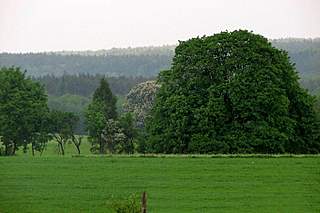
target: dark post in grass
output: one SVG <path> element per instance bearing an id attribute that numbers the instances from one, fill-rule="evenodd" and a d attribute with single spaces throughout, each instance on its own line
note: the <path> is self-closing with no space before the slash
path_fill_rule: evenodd
<path id="1" fill-rule="evenodd" d="M 141 213 L 147 213 L 147 197 L 146 192 L 143 192 L 142 197 L 142 198 Z"/>

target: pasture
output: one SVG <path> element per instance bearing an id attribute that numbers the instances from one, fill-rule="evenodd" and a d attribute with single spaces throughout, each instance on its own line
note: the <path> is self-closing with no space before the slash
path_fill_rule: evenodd
<path id="1" fill-rule="evenodd" d="M 203 156 L 204 157 L 176 156 L 149 157 L 135 156 L 96 156 L 72 157 L 73 150 L 71 144 L 66 148 L 68 155 L 59 157 L 55 152 L 55 144 L 51 143 L 42 157 L 19 153 L 14 157 L 0 157 L 0 213 L 23 212 L 112 212 L 109 207 L 110 199 L 126 198 L 132 194 L 139 194 L 143 191 L 148 192 L 148 212 L 165 213 L 212 212 L 320 212 L 320 156 L 266 158 L 260 157 L 236 157 L 232 158 Z M 83 148 L 89 148 L 89 144 L 84 144 Z M 83 153 L 90 153 L 87 149 Z"/>

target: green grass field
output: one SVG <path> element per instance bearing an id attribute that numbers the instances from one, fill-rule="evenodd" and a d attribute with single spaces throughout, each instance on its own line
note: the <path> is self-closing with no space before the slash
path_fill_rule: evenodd
<path id="1" fill-rule="evenodd" d="M 214 212 L 320 212 L 320 157 L 314 157 L 250 158 L 172 157 L 129 157 L 117 156 L 101 157 L 97 156 L 87 157 L 56 156 L 54 144 L 50 144 L 43 156 L 32 157 L 24 153 L 14 157 L 0 157 L 0 213 L 13 212 L 69 212 L 111 212 L 108 204 L 110 199 L 125 198 L 134 193 L 140 193 L 145 190 L 148 194 L 148 204 L 149 212 L 161 213 Z M 66 148 L 68 153 L 73 153 L 72 146 Z"/>

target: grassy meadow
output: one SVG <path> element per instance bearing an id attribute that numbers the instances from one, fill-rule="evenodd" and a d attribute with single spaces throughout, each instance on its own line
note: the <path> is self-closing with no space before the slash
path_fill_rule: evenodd
<path id="1" fill-rule="evenodd" d="M 66 148 L 67 156 L 58 156 L 55 143 L 50 143 L 47 149 L 42 156 L 32 156 L 19 152 L 17 156 L 0 158 L 0 213 L 23 212 L 57 212 L 61 213 L 80 212 L 110 212 L 110 200 L 121 198 L 126 198 L 132 194 L 141 194 L 142 190 L 148 193 L 148 211 L 157 213 L 220 212 L 320 212 L 320 156 L 267 158 L 255 157 L 235 158 L 206 156 L 202 157 L 174 156 L 167 157 L 111 156 L 96 156 L 72 157 L 76 152 L 70 143 Z M 85 154 L 89 154 L 89 143 L 84 143 L 81 150 Z"/>

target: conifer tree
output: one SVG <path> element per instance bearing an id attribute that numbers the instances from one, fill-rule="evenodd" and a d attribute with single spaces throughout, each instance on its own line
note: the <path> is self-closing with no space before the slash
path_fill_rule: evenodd
<path id="1" fill-rule="evenodd" d="M 89 136 L 89 140 L 91 141 L 92 145 L 91 151 L 95 153 L 99 153 L 101 154 L 105 153 L 105 144 L 106 142 L 103 137 L 103 131 L 105 128 L 109 119 L 117 119 L 116 102 L 116 97 L 112 93 L 109 87 L 109 85 L 105 78 L 101 78 L 100 85 L 94 93 L 92 102 L 90 103 L 86 112 L 86 123 Z"/>

